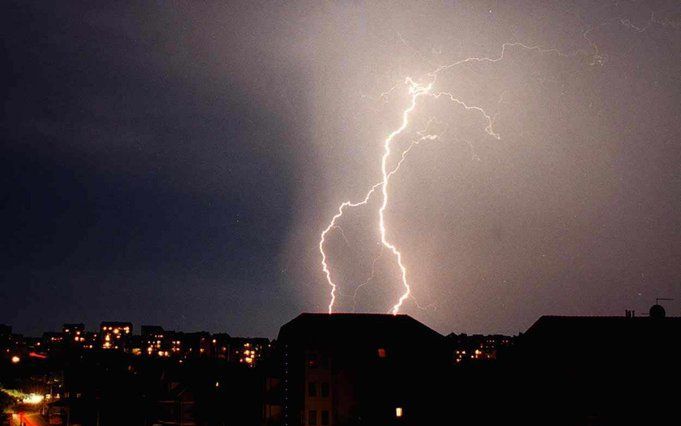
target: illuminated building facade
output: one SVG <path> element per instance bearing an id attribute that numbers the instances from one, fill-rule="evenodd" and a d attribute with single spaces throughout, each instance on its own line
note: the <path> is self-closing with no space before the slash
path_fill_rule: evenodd
<path id="1" fill-rule="evenodd" d="M 87 332 L 86 330 L 85 335 L 85 340 L 83 344 L 83 348 L 87 350 L 90 350 L 98 348 L 99 344 L 99 333 L 95 332 Z"/>
<path id="2" fill-rule="evenodd" d="M 86 338 L 86 334 L 85 325 L 81 323 L 67 323 L 62 325 L 62 331 L 64 338 L 65 342 L 70 346 L 81 347 L 85 347 Z"/>
<path id="3" fill-rule="evenodd" d="M 44 332 L 42 338 L 42 342 L 41 346 L 48 352 L 55 352 L 60 351 L 64 349 L 65 337 L 63 333 L 59 332 Z"/>
<path id="4" fill-rule="evenodd" d="M 498 335 L 478 335 L 456 334 L 452 333 L 446 337 L 453 357 L 454 363 L 458 365 L 480 361 L 489 361 L 496 360 L 500 354 L 507 353 L 514 343 L 514 338 L 510 336 Z"/>
<path id="5" fill-rule="evenodd" d="M 100 333 L 99 337 L 101 349 L 108 350 L 118 350 L 127 351 L 129 348 L 133 327 L 131 322 L 102 322 L 100 326 Z"/>
<path id="6" fill-rule="evenodd" d="M 231 338 L 229 343 L 230 353 L 229 361 L 233 363 L 237 363 L 246 365 L 250 367 L 256 366 L 268 352 L 270 345 L 269 339 L 263 338 L 244 338 L 234 337 L 236 338 Z"/>
<path id="7" fill-rule="evenodd" d="M 219 359 L 229 360 L 231 351 L 230 352 L 232 341 L 231 337 L 225 333 L 219 333 L 217 334 L 213 334 L 211 343 L 214 356 Z"/>
<path id="8" fill-rule="evenodd" d="M 442 374 L 448 366 L 448 352 L 444 337 L 407 315 L 351 314 L 302 314 L 281 328 L 278 339 L 280 370 L 281 411 L 266 406 L 266 411 L 278 414 L 280 419 L 266 418 L 266 422 L 278 422 L 287 426 L 340 426 L 354 424 L 393 425 L 414 425 L 439 424 L 438 419 L 443 413 L 439 402 Z"/>
<path id="9" fill-rule="evenodd" d="M 191 333 L 184 333 L 179 336 L 179 339 L 182 350 L 183 356 L 191 358 L 200 357 L 200 358 L 212 356 L 212 339 L 210 333 L 206 332 L 193 332 Z"/>
<path id="10" fill-rule="evenodd" d="M 161 326 L 143 325 L 141 328 L 141 348 L 139 348 L 142 353 L 147 356 L 164 357 L 168 357 L 173 354 L 172 347 L 172 332 L 166 332 Z"/>

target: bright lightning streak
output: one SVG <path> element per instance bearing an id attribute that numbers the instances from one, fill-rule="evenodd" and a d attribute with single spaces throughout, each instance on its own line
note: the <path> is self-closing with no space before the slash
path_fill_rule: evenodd
<path id="1" fill-rule="evenodd" d="M 382 200 L 378 212 L 380 239 L 382 245 L 392 253 L 400 270 L 400 275 L 403 292 L 397 301 L 390 310 L 393 315 L 397 314 L 405 301 L 409 298 L 413 298 L 407 276 L 407 270 L 402 258 L 402 254 L 394 243 L 388 239 L 385 214 L 389 200 L 389 185 L 391 176 L 397 171 L 411 149 L 419 142 L 427 139 L 431 140 L 436 139 L 437 135 L 427 135 L 414 142 L 402 152 L 401 158 L 393 170 L 388 171 L 388 161 L 392 152 L 393 141 L 407 129 L 410 123 L 410 117 L 416 108 L 418 97 L 429 96 L 436 99 L 443 98 L 467 110 L 481 114 L 486 122 L 485 132 L 496 139 L 500 139 L 500 135 L 494 131 L 492 116 L 479 106 L 472 106 L 448 92 L 436 92 L 432 90 L 437 80 L 439 74 L 447 70 L 469 63 L 495 63 L 503 60 L 508 49 L 514 47 L 543 54 L 553 54 L 563 57 L 573 57 L 579 55 L 592 56 L 592 64 L 602 64 L 604 59 L 599 53 L 598 46 L 588 37 L 593 28 L 589 28 L 582 35 L 591 44 L 593 54 L 580 49 L 569 53 L 564 53 L 557 49 L 548 49 L 516 42 L 503 44 L 499 55 L 495 57 L 469 57 L 450 64 L 441 66 L 426 75 L 431 82 L 426 85 L 420 85 L 410 78 L 405 79 L 409 88 L 410 100 L 407 108 L 403 110 L 401 124 L 397 129 L 390 133 L 383 143 L 383 154 L 381 158 L 381 169 L 382 177 L 381 181 L 371 187 L 362 200 L 358 202 L 347 201 L 343 202 L 327 227 L 322 231 L 319 243 L 322 268 L 328 284 L 331 288 L 331 297 L 328 310 L 331 315 L 335 304 L 337 285 L 332 279 L 328 263 L 328 258 L 324 250 L 326 239 L 330 231 L 337 227 L 337 222 L 343 215 L 346 208 L 352 208 L 366 205 L 376 190 L 381 189 Z M 386 96 L 398 87 L 394 86 L 380 97 Z M 373 277 L 373 265 L 372 275 L 367 282 Z"/>
<path id="2" fill-rule="evenodd" d="M 352 208 L 366 205 L 377 189 L 381 189 L 382 200 L 378 212 L 381 245 L 392 253 L 400 270 L 401 282 L 404 291 L 390 312 L 396 315 L 405 301 L 410 298 L 419 305 L 411 294 L 411 288 L 407 279 L 407 270 L 402 260 L 402 254 L 394 243 L 388 239 L 385 213 L 389 200 L 389 185 L 391 176 L 397 171 L 411 149 L 421 141 L 437 139 L 436 135 L 426 135 L 413 142 L 403 151 L 400 159 L 394 169 L 388 172 L 388 161 L 392 152 L 393 141 L 407 129 L 410 123 L 410 117 L 416 107 L 418 97 L 429 96 L 436 99 L 443 98 L 467 110 L 481 114 L 486 122 L 485 132 L 496 139 L 500 139 L 500 135 L 493 129 L 493 118 L 482 107 L 469 105 L 449 92 L 436 92 L 432 91 L 440 73 L 462 65 L 473 63 L 495 63 L 503 60 L 509 48 L 517 48 L 542 54 L 552 54 L 566 58 L 584 55 L 591 58 L 590 65 L 603 65 L 608 58 L 601 54 L 597 45 L 591 36 L 595 29 L 607 24 L 609 19 L 585 30 L 581 35 L 590 45 L 592 52 L 581 49 L 566 53 L 554 48 L 549 49 L 517 42 L 509 42 L 502 44 L 500 54 L 495 57 L 469 57 L 447 65 L 440 66 L 424 76 L 431 82 L 427 85 L 420 85 L 410 78 L 405 79 L 409 88 L 410 100 L 407 108 L 402 112 L 401 125 L 383 141 L 383 154 L 381 158 L 381 181 L 372 186 L 361 201 L 357 202 L 346 201 L 340 205 L 338 210 L 327 227 L 322 231 L 319 243 L 319 249 L 322 259 L 321 263 L 327 282 L 331 288 L 331 299 L 327 310 L 332 314 L 335 303 L 337 286 L 332 279 L 324 246 L 329 232 L 338 227 L 337 222 L 342 216 L 346 208 Z M 627 18 L 622 16 L 615 18 L 620 24 L 637 32 L 644 32 L 653 24 L 668 27 L 679 28 L 681 25 L 667 18 L 657 19 L 654 10 L 645 26 L 636 26 Z M 376 258 L 372 265 L 371 276 L 355 290 L 353 301 L 355 307 L 358 290 L 374 278 Z M 400 86 L 395 85 L 379 97 L 384 98 Z M 398 34 L 402 42 L 406 45 L 406 41 Z"/>
<path id="3" fill-rule="evenodd" d="M 455 97 L 452 93 L 443 92 L 431 93 L 434 81 L 426 85 L 420 85 L 410 78 L 406 78 L 406 82 L 409 87 L 410 101 L 408 106 L 402 113 L 402 118 L 400 126 L 388 135 L 383 144 L 384 150 L 381 159 L 381 166 L 382 180 L 371 187 L 362 200 L 358 202 L 347 201 L 343 202 L 327 227 L 322 231 L 318 247 L 322 258 L 321 263 L 328 284 L 331 288 L 331 297 L 327 312 L 332 313 L 336 300 L 337 285 L 332 279 L 327 257 L 324 247 L 329 232 L 338 227 L 337 222 L 343 215 L 346 208 L 352 208 L 366 205 L 375 191 L 381 187 L 382 202 L 378 211 L 380 239 L 382 245 L 392 253 L 400 270 L 401 283 L 404 290 L 402 294 L 390 311 L 394 316 L 398 313 L 404 301 L 411 296 L 411 289 L 407 277 L 407 270 L 402 259 L 402 254 L 394 243 L 388 239 L 385 215 L 389 199 L 389 185 L 391 176 L 398 170 L 410 150 L 422 140 L 434 140 L 438 136 L 428 134 L 413 142 L 403 151 L 400 159 L 394 169 L 388 171 L 388 161 L 391 155 L 393 141 L 407 129 L 410 123 L 410 116 L 416 108 L 418 97 L 429 95 L 435 98 L 444 97 L 468 110 L 472 110 L 481 113 L 487 122 L 486 132 L 499 140 L 499 135 L 494 132 L 491 117 L 482 108 L 475 106 L 470 106 Z M 439 70 L 431 74 L 434 78 Z"/>
<path id="4" fill-rule="evenodd" d="M 388 179 L 398 171 L 410 151 L 417 145 L 424 141 L 433 140 L 437 139 L 438 135 L 427 134 L 427 129 L 433 120 L 431 119 L 426 127 L 426 130 L 418 133 L 420 137 L 412 142 L 402 153 L 400 159 L 395 167 L 387 176 Z M 373 261 L 370 275 L 363 283 L 356 287 L 353 296 L 353 311 L 354 313 L 357 302 L 357 296 L 360 289 L 368 284 L 375 277 L 375 268 L 377 261 L 382 257 L 382 251 Z"/>
<path id="5" fill-rule="evenodd" d="M 401 272 L 402 285 L 406 289 L 399 301 L 391 310 L 395 315 L 399 310 L 399 308 L 405 299 L 409 297 L 411 290 L 407 280 L 407 272 L 402 260 L 402 256 L 396 246 L 387 239 L 385 212 L 388 202 L 388 185 L 390 177 L 399 169 L 408 152 L 414 145 L 423 140 L 434 140 L 436 135 L 427 135 L 414 142 L 403 152 L 400 160 L 393 170 L 388 171 L 387 163 L 391 153 L 391 147 L 393 140 L 409 126 L 409 117 L 416 107 L 416 102 L 418 97 L 428 94 L 432 88 L 432 83 L 426 86 L 421 86 L 409 78 L 405 80 L 409 87 L 409 92 L 411 96 L 409 107 L 403 111 L 401 125 L 384 140 L 384 152 L 381 161 L 382 180 L 371 187 L 362 200 L 358 202 L 347 201 L 343 202 L 327 227 L 322 231 L 318 247 L 322 258 L 321 263 L 328 284 L 331 288 L 331 297 L 328 310 L 332 314 L 335 303 L 337 286 L 332 278 L 328 263 L 328 258 L 324 250 L 327 236 L 331 230 L 337 227 L 337 221 L 343 215 L 346 208 L 352 208 L 366 205 L 375 191 L 381 187 L 382 202 L 379 212 L 379 227 L 381 238 L 381 243 L 392 252 L 396 259 Z"/>
<path id="6" fill-rule="evenodd" d="M 379 227 L 381 239 L 381 243 L 393 253 L 400 270 L 401 279 L 404 290 L 398 301 L 391 309 L 392 314 L 396 315 L 404 301 L 411 295 L 411 288 L 407 280 L 407 270 L 402 260 L 402 255 L 394 243 L 388 241 L 386 227 L 385 212 L 388 202 L 388 190 L 390 175 L 387 171 L 387 162 L 391 152 L 391 147 L 393 140 L 405 130 L 409 124 L 409 117 L 416 107 L 417 99 L 421 96 L 428 94 L 432 88 L 432 83 L 426 86 L 420 86 L 408 77 L 407 82 L 410 86 L 409 90 L 411 98 L 409 107 L 403 111 L 401 126 L 390 134 L 386 139 L 384 143 L 384 152 L 381 162 L 381 168 L 383 179 L 381 184 L 382 192 L 382 203 L 379 209 Z"/>
<path id="7" fill-rule="evenodd" d="M 355 203 L 349 201 L 343 202 L 327 227 L 322 231 L 319 243 L 319 248 L 322 258 L 321 262 L 323 271 L 327 281 L 331 289 L 331 297 L 328 309 L 330 315 L 333 311 L 333 307 L 335 303 L 337 286 L 332 279 L 327 260 L 327 256 L 324 250 L 324 246 L 327 234 L 336 226 L 336 222 L 343 214 L 345 207 L 355 207 L 366 204 L 377 186 L 377 184 L 370 190 L 362 201 Z"/>

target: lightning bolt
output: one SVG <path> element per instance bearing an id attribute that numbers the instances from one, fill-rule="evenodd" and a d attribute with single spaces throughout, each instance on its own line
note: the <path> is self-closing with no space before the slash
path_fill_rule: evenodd
<path id="1" fill-rule="evenodd" d="M 408 127 L 410 115 L 416 107 L 417 101 L 419 97 L 426 95 L 432 90 L 433 82 L 426 86 L 422 86 L 414 82 L 410 77 L 406 81 L 409 85 L 409 91 L 411 98 L 408 108 L 403 111 L 402 116 L 402 122 L 399 128 L 395 130 L 388 136 L 384 142 L 384 152 L 381 161 L 381 168 L 383 179 L 380 185 L 382 194 L 382 201 L 379 211 L 379 227 L 382 245 L 392 252 L 399 267 L 404 292 L 400 297 L 398 301 L 391 309 L 392 314 L 396 315 L 404 301 L 411 295 L 411 288 L 407 280 L 407 270 L 402 260 L 402 255 L 394 243 L 390 242 L 387 237 L 385 212 L 388 202 L 388 189 L 391 173 L 387 173 L 387 163 L 391 153 L 391 146 L 395 138 L 403 132 Z"/>
<path id="2" fill-rule="evenodd" d="M 680 28 L 679 23 L 668 18 L 657 18 L 652 10 L 650 20 L 643 26 L 636 26 L 626 16 L 620 16 L 603 21 L 583 31 L 582 36 L 589 45 L 591 51 L 579 49 L 566 53 L 554 48 L 548 48 L 516 42 L 508 42 L 501 45 L 500 53 L 494 57 L 469 57 L 446 65 L 442 65 L 423 77 L 429 83 L 424 85 L 411 78 L 405 80 L 409 90 L 410 100 L 407 107 L 402 112 L 400 126 L 389 134 L 383 142 L 383 154 L 381 158 L 381 180 L 370 188 L 362 200 L 357 202 L 347 201 L 343 202 L 327 227 L 322 231 L 319 242 L 322 268 L 331 291 L 330 302 L 328 308 L 329 313 L 333 313 L 336 297 L 337 284 L 332 279 L 327 256 L 324 249 L 328 233 L 338 227 L 337 223 L 343 215 L 346 209 L 367 205 L 374 194 L 380 189 L 381 201 L 378 211 L 378 225 L 382 249 L 386 249 L 392 254 L 399 269 L 403 293 L 389 311 L 396 316 L 406 299 L 411 299 L 419 306 L 413 296 L 402 254 L 396 245 L 389 239 L 385 214 L 388 206 L 390 178 L 399 168 L 411 149 L 421 141 L 437 139 L 438 135 L 422 134 L 420 138 L 413 142 L 402 152 L 400 160 L 392 170 L 388 171 L 388 163 L 393 150 L 393 142 L 410 126 L 410 117 L 416 108 L 418 99 L 427 96 L 437 99 L 442 98 L 469 111 L 480 114 L 486 122 L 485 132 L 498 140 L 501 136 L 493 129 L 493 118 L 481 107 L 468 104 L 450 92 L 433 90 L 440 74 L 451 69 L 470 63 L 496 63 L 503 60 L 509 49 L 514 48 L 535 52 L 539 54 L 552 54 L 563 57 L 585 56 L 591 58 L 590 65 L 604 65 L 607 59 L 600 51 L 598 46 L 591 36 L 595 30 L 614 21 L 627 28 L 639 33 L 646 31 L 650 26 L 655 24 L 665 27 Z M 371 276 L 356 288 L 353 299 L 353 306 L 356 306 L 357 291 L 373 279 L 377 257 L 372 264 Z M 383 99 L 400 86 L 395 85 L 379 97 Z M 409 45 L 399 33 L 399 37 L 403 44 Z"/>
<path id="3" fill-rule="evenodd" d="M 324 247 L 328 234 L 334 229 L 338 228 L 337 222 L 343 215 L 347 208 L 353 208 L 366 205 L 378 188 L 382 188 L 383 201 L 379 210 L 379 227 L 381 235 L 381 243 L 395 255 L 401 270 L 402 282 L 405 289 L 405 299 L 410 296 L 410 288 L 406 278 L 406 269 L 401 260 L 401 256 L 396 246 L 387 241 L 384 212 L 388 202 L 387 185 L 391 176 L 398 171 L 410 150 L 416 145 L 423 141 L 437 139 L 436 135 L 427 134 L 412 142 L 402 153 L 401 158 L 394 168 L 388 172 L 387 167 L 388 158 L 390 157 L 392 141 L 409 126 L 409 118 L 416 106 L 416 99 L 428 93 L 433 85 L 421 86 L 408 77 L 405 82 L 409 85 L 409 91 L 411 98 L 409 107 L 403 111 L 401 126 L 391 133 L 384 142 L 384 153 L 381 160 L 382 180 L 372 186 L 365 195 L 363 199 L 357 202 L 347 201 L 342 203 L 326 228 L 322 231 L 318 246 L 321 257 L 322 269 L 328 284 L 331 288 L 328 312 L 332 314 L 336 299 L 337 285 L 332 279 L 327 256 Z M 404 299 L 399 302 L 400 306 Z"/>
<path id="4" fill-rule="evenodd" d="M 333 312 L 333 307 L 335 303 L 337 286 L 332 278 L 327 259 L 327 256 L 324 250 L 324 246 L 327 236 L 331 230 L 337 227 L 336 223 L 343 214 L 345 209 L 349 207 L 353 208 L 367 204 L 374 191 L 379 187 L 380 183 L 377 183 L 368 191 L 363 200 L 357 202 L 345 201 L 339 206 L 338 210 L 327 227 L 322 231 L 318 247 L 321 255 L 321 259 L 322 269 L 328 283 L 331 288 L 330 297 L 330 302 L 328 308 L 329 315 Z"/>
<path id="5" fill-rule="evenodd" d="M 426 134 L 414 141 L 402 152 L 400 160 L 392 170 L 388 170 L 388 162 L 391 156 L 393 143 L 397 137 L 404 133 L 410 124 L 410 117 L 416 108 L 418 99 L 424 96 L 430 96 L 434 98 L 445 98 L 469 111 L 474 111 L 481 114 L 486 121 L 485 132 L 497 139 L 501 137 L 494 131 L 492 117 L 481 107 L 469 105 L 448 92 L 432 92 L 439 73 L 455 66 L 470 62 L 496 62 L 503 59 L 506 49 L 514 43 L 503 44 L 501 53 L 498 58 L 469 58 L 437 69 L 428 75 L 432 81 L 427 84 L 420 84 L 410 77 L 405 79 L 410 97 L 409 105 L 402 111 L 401 123 L 399 127 L 391 132 L 383 142 L 383 154 L 381 158 L 381 169 L 382 179 L 370 188 L 362 200 L 356 202 L 346 201 L 342 203 L 326 228 L 322 231 L 318 246 L 321 257 L 322 270 L 331 289 L 328 313 L 332 314 L 336 301 L 337 285 L 332 278 L 327 255 L 324 249 L 328 234 L 334 229 L 338 227 L 337 223 L 347 208 L 353 208 L 366 205 L 370 200 L 373 194 L 380 188 L 381 202 L 378 212 L 378 225 L 381 245 L 392 254 L 399 269 L 401 283 L 403 291 L 396 303 L 390 308 L 390 313 L 396 316 L 406 299 L 412 298 L 407 269 L 404 263 L 402 254 L 394 242 L 388 238 L 387 226 L 385 213 L 389 202 L 389 190 L 390 178 L 399 168 L 410 150 L 421 141 L 437 139 L 437 135 Z M 396 89 L 394 87 L 380 97 L 385 96 Z M 521 45 L 529 49 L 536 48 Z M 368 281 L 373 277 L 373 265 L 372 275 Z"/>
<path id="6" fill-rule="evenodd" d="M 510 48 L 516 48 L 543 54 L 553 54 L 563 57 L 572 57 L 583 55 L 591 58 L 591 65 L 603 65 L 606 58 L 599 53 L 598 45 L 589 37 L 594 28 L 593 26 L 582 33 L 583 38 L 591 45 L 592 53 L 581 49 L 566 53 L 554 48 L 548 48 L 516 42 L 503 43 L 497 57 L 470 57 L 439 67 L 424 76 L 429 83 L 424 85 L 411 78 L 406 78 L 410 99 L 408 106 L 402 111 L 400 126 L 389 134 L 383 142 L 383 152 L 380 165 L 382 179 L 368 190 L 363 199 L 357 202 L 347 201 L 343 202 L 327 227 L 322 231 L 318 246 L 321 257 L 322 270 L 331 289 L 328 313 L 333 313 L 336 298 L 337 284 L 333 281 L 329 267 L 328 258 L 324 248 L 329 232 L 337 227 L 337 223 L 347 208 L 354 208 L 367 205 L 374 193 L 380 189 L 381 201 L 378 211 L 378 225 L 380 236 L 380 244 L 393 255 L 400 272 L 400 279 L 403 291 L 399 298 L 389 311 L 395 316 L 408 298 L 414 300 L 409 282 L 407 269 L 404 263 L 402 254 L 394 242 L 389 239 L 385 214 L 389 201 L 389 190 L 390 178 L 397 171 L 411 149 L 420 141 L 437 139 L 437 135 L 427 134 L 412 143 L 402 153 L 401 158 L 393 170 L 388 170 L 388 163 L 393 150 L 393 142 L 409 128 L 411 115 L 416 108 L 419 98 L 428 96 L 437 99 L 445 99 L 467 111 L 478 113 L 483 117 L 486 123 L 484 130 L 487 134 L 498 140 L 500 136 L 494 129 L 492 116 L 479 106 L 470 105 L 449 92 L 433 90 L 439 75 L 448 70 L 470 63 L 496 63 L 502 61 Z M 397 84 L 379 96 L 383 98 L 398 88 Z M 375 265 L 372 265 L 372 276 L 357 288 L 358 289 L 366 284 L 373 278 Z"/>

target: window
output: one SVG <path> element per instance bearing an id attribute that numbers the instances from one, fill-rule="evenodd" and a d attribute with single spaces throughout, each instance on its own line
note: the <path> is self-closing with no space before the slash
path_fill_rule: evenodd
<path id="1" fill-rule="evenodd" d="M 316 426 L 317 424 L 317 411 L 315 410 L 310 410 L 308 414 L 308 425 L 312 426 Z"/>
<path id="2" fill-rule="evenodd" d="M 328 425 L 329 425 L 329 412 L 325 410 L 321 412 L 321 425 L 325 426 Z"/>
<path id="3" fill-rule="evenodd" d="M 379 359 L 380 358 L 385 358 L 387 357 L 387 353 L 385 348 L 379 348 L 377 351 Z"/>
<path id="4" fill-rule="evenodd" d="M 395 411 L 395 415 L 397 418 L 401 418 L 403 415 L 403 408 L 401 407 L 396 407 Z"/>
<path id="5" fill-rule="evenodd" d="M 309 382 L 308 385 L 308 395 L 311 397 L 316 397 L 317 395 L 317 390 L 316 383 L 314 382 Z"/>
<path id="6" fill-rule="evenodd" d="M 329 395 L 329 383 L 325 382 L 324 381 L 321 385 L 321 396 L 324 397 L 328 397 Z"/>
<path id="7" fill-rule="evenodd" d="M 311 368 L 315 368 L 318 366 L 317 355 L 316 353 L 309 353 L 308 356 L 308 367 Z"/>

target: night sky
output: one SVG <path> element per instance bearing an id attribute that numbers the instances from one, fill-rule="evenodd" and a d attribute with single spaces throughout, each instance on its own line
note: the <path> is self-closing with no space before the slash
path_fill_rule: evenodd
<path id="1" fill-rule="evenodd" d="M 234 335 L 275 336 L 279 327 L 302 311 L 326 312 L 328 297 L 317 246 L 319 235 L 343 200 L 360 198 L 379 179 L 382 141 L 398 124 L 409 97 L 403 81 L 468 57 L 497 57 L 506 41 L 558 50 L 563 54 L 509 47 L 502 61 L 458 66 L 438 77 L 438 88 L 490 112 L 499 141 L 486 133 L 482 116 L 441 99 L 424 99 L 400 147 L 430 122 L 442 137 L 414 148 L 393 180 L 387 216 L 390 236 L 402 250 L 415 295 L 402 310 L 442 332 L 518 333 L 542 315 L 623 315 L 626 308 L 645 313 L 657 296 L 677 299 L 665 304 L 670 315 L 681 315 L 681 6 L 678 1 L 594 1 L 302 2 L 93 2 L 4 1 L 0 11 L 3 63 L 0 174 L 0 321 L 28 335 L 59 328 L 62 322 L 84 322 L 92 329 L 103 320 L 124 320 L 182 330 L 226 331 Z M 342 311 L 387 312 L 400 294 L 398 273 L 389 256 L 378 249 L 374 205 L 346 216 L 327 244 Z M 353 297 L 355 288 L 370 275 L 373 264 L 376 277 Z"/>

